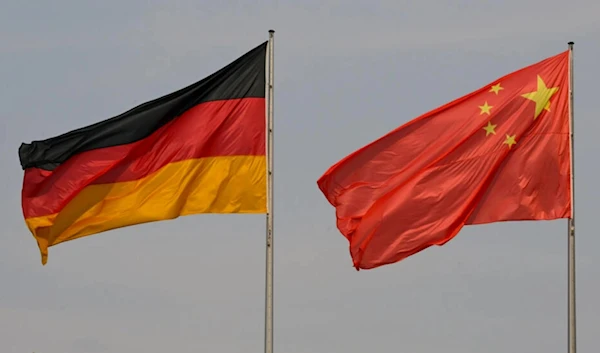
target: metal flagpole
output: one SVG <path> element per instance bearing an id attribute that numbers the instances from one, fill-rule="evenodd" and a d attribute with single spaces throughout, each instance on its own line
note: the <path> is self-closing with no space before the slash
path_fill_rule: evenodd
<path id="1" fill-rule="evenodd" d="M 273 353 L 273 129 L 274 125 L 273 112 L 274 84 L 274 30 L 269 30 L 268 50 L 268 54 L 267 117 L 267 202 L 266 225 L 266 261 L 265 300 L 265 353 Z"/>
<path id="2" fill-rule="evenodd" d="M 575 223 L 574 186 L 575 182 L 574 173 L 574 108 L 573 104 L 574 98 L 574 89 L 573 84 L 574 80 L 573 65 L 573 50 L 574 42 L 569 42 L 569 98 L 570 132 L 571 166 L 571 216 L 568 220 L 568 318 L 568 353 L 576 353 L 576 315 L 575 276 Z"/>

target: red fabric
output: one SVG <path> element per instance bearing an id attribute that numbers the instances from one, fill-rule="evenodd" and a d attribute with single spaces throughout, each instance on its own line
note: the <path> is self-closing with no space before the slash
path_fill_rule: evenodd
<path id="1" fill-rule="evenodd" d="M 204 102 L 188 110 L 147 137 L 132 143 L 90 150 L 77 154 L 59 166 L 52 172 L 37 168 L 29 168 L 25 170 L 22 193 L 22 207 L 25 218 L 37 217 L 57 213 L 88 185 L 105 184 L 137 180 L 148 176 L 170 163 L 191 159 L 220 156 L 253 155 L 265 155 L 265 98 L 242 98 Z"/>
<path id="2" fill-rule="evenodd" d="M 442 245 L 454 237 L 464 225 L 516 220 L 547 220 L 571 217 L 569 110 L 569 52 L 567 51 L 503 77 L 477 90 L 411 121 L 348 156 L 330 168 L 317 182 L 320 189 L 336 210 L 338 228 L 349 241 L 354 266 L 358 269 L 368 269 L 400 261 L 433 245 Z M 484 130 L 488 123 L 495 126 L 494 133 Z M 503 88 L 494 92 L 491 87 L 498 84 Z M 533 92 L 548 92 L 536 96 Z M 550 102 L 549 110 L 543 109 Z"/>

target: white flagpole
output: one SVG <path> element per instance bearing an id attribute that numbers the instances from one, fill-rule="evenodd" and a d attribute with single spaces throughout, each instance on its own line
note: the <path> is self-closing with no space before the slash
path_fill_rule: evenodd
<path id="1" fill-rule="evenodd" d="M 273 132 L 274 122 L 273 115 L 274 81 L 274 30 L 269 30 L 268 50 L 267 53 L 268 57 L 267 94 L 267 190 L 266 236 L 266 269 L 265 292 L 265 353 L 273 353 L 273 269 L 274 265 L 273 256 L 273 146 Z"/>
<path id="2" fill-rule="evenodd" d="M 569 50 L 569 104 L 570 126 L 571 171 L 571 216 L 568 220 L 568 319 L 568 353 L 576 353 L 576 317 L 575 268 L 575 209 L 574 200 L 575 202 L 574 187 L 575 182 L 574 173 L 574 108 L 573 104 L 574 100 L 574 89 L 573 84 L 574 80 L 573 65 L 573 50 L 574 42 L 568 42 Z"/>

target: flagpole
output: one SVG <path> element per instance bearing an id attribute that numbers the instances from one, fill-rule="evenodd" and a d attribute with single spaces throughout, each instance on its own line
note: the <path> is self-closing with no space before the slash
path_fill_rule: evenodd
<path id="1" fill-rule="evenodd" d="M 576 309 L 575 280 L 575 208 L 574 202 L 575 198 L 574 189 L 575 180 L 574 175 L 574 162 L 575 158 L 574 153 L 574 92 L 573 53 L 574 42 L 569 42 L 569 109 L 570 131 L 571 167 L 571 191 L 571 215 L 568 221 L 568 318 L 568 353 L 576 353 Z"/>
<path id="2" fill-rule="evenodd" d="M 267 117 L 267 202 L 266 225 L 266 265 L 265 296 L 265 353 L 273 353 L 273 269 L 274 265 L 273 256 L 273 146 L 273 130 L 274 126 L 273 111 L 274 85 L 274 30 L 269 30 L 268 50 L 268 54 Z"/>

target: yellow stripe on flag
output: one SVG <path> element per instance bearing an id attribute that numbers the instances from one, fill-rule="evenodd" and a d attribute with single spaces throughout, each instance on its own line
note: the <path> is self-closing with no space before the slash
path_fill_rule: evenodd
<path id="1" fill-rule="evenodd" d="M 38 242 L 42 256 L 43 264 L 47 261 L 48 247 L 67 241 L 121 227 L 148 222 L 171 219 L 187 215 L 206 213 L 266 213 L 266 156 L 225 156 L 188 160 L 168 164 L 156 172 L 140 180 L 109 184 L 91 185 L 85 188 L 58 213 L 50 215 L 26 219 L 27 225 Z"/>

